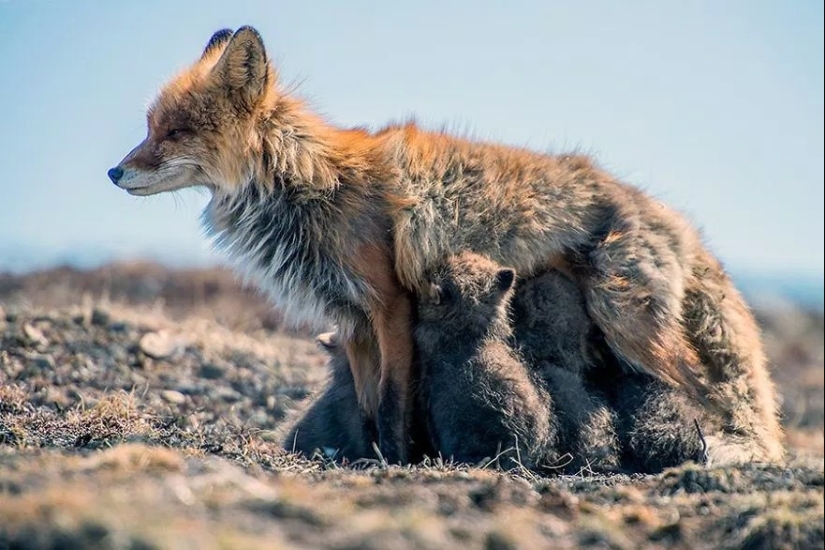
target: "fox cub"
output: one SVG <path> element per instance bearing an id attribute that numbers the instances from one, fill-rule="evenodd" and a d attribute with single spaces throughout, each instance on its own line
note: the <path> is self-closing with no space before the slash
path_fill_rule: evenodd
<path id="1" fill-rule="evenodd" d="M 329 376 L 325 386 L 310 402 L 307 407 L 294 412 L 298 418 L 287 424 L 288 430 L 283 440 L 283 449 L 311 458 L 322 458 L 344 464 L 351 464 L 361 460 L 376 460 L 383 457 L 374 451 L 378 440 L 375 422 L 366 416 L 360 407 L 354 381 L 346 353 L 336 333 L 325 333 L 317 336 L 316 344 L 328 357 Z M 412 422 L 409 462 L 416 463 L 434 454 L 423 425 L 424 417 L 416 412 Z"/>
<path id="2" fill-rule="evenodd" d="M 445 256 L 471 250 L 517 270 L 524 279 L 559 265 L 572 274 L 585 297 L 587 310 L 625 371 L 644 372 L 687 391 L 705 405 L 724 412 L 727 429 L 758 442 L 762 459 L 780 459 L 782 450 L 775 398 L 756 321 L 718 261 L 705 249 L 697 232 L 677 213 L 577 156 L 555 156 L 418 129 L 414 124 L 394 125 L 372 134 L 365 129 L 340 129 L 322 120 L 283 88 L 258 31 L 249 26 L 214 33 L 197 62 L 166 85 L 148 111 L 148 136 L 108 172 L 113 183 L 131 194 L 145 196 L 195 186 L 207 188 L 213 196 L 202 217 L 209 233 L 243 273 L 263 288 L 288 319 L 324 330 L 330 320 L 338 324 L 362 410 L 376 422 L 382 454 L 393 462 L 406 460 L 409 423 L 412 410 L 413 296 L 426 292 L 426 276 Z"/>
<path id="3" fill-rule="evenodd" d="M 621 468 L 619 442 L 616 432 L 616 414 L 604 394 L 588 384 L 589 379 L 604 377 L 605 364 L 614 358 L 604 344 L 600 332 L 588 316 L 582 294 L 571 279 L 557 270 L 552 270 L 528 280 L 519 282 L 511 306 L 514 331 L 514 344 L 552 397 L 553 413 L 559 426 L 558 448 L 569 455 L 570 461 L 566 469 L 575 473 L 584 468 L 596 471 L 615 471 Z"/>
<path id="4" fill-rule="evenodd" d="M 464 463 L 476 464 L 484 460 L 497 460 L 507 469 L 520 465 L 530 468 L 537 468 L 556 435 L 549 408 L 550 398 L 531 377 L 529 369 L 509 343 L 512 336 L 507 310 L 515 281 L 515 272 L 477 255 L 465 253 L 451 257 L 431 275 L 429 292 L 420 298 L 415 336 L 419 359 L 423 400 L 429 435 L 434 448 L 443 456 Z"/>
<path id="5" fill-rule="evenodd" d="M 358 404 L 353 378 L 345 352 L 338 344 L 335 333 L 325 333 L 316 337 L 316 345 L 329 356 L 329 378 L 326 386 L 303 413 L 298 421 L 292 425 L 283 441 L 283 445 L 286 450 L 299 453 L 309 458 L 320 457 L 340 462 L 352 462 L 367 458 L 374 458 L 372 443 L 378 440 L 374 425 L 365 415 Z"/>

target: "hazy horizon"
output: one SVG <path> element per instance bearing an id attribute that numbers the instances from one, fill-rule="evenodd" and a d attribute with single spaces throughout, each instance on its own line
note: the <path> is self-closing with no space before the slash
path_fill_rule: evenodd
<path id="1" fill-rule="evenodd" d="M 198 217 L 208 197 L 190 191 L 145 199 L 133 198 L 110 184 L 105 172 L 145 136 L 145 107 L 166 79 L 196 59 L 213 30 L 251 23 L 261 31 L 270 55 L 287 82 L 300 82 L 299 91 L 320 112 L 337 124 L 377 126 L 414 115 L 426 126 L 468 128 L 476 137 L 544 150 L 580 149 L 619 176 L 687 214 L 703 231 L 710 247 L 734 273 L 822 279 L 825 244 L 823 217 L 823 5 L 814 3 L 708 2 L 664 6 L 655 2 L 548 5 L 533 0 L 494 7 L 467 2 L 391 5 L 362 2 L 322 3 L 239 1 L 108 3 L 98 0 L 76 3 L 0 0 L 0 72 L 8 84 L 0 88 L 0 104 L 6 106 L 0 126 L 0 272 L 47 266 L 74 258 L 80 264 L 142 257 L 200 265 L 220 261 L 202 235 Z"/>

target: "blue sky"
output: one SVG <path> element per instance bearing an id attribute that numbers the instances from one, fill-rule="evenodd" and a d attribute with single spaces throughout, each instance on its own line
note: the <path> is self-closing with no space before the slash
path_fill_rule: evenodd
<path id="1" fill-rule="evenodd" d="M 742 272 L 792 273 L 823 277 L 823 6 L 821 1 L 564 2 L 522 1 L 313 2 L 252 0 L 167 2 L 0 0 L 0 271 L 42 265 L 69 258 L 88 261 L 112 258 L 154 257 L 179 263 L 214 261 L 197 219 L 208 197 L 191 191 L 143 199 L 129 196 L 109 183 L 105 172 L 145 136 L 144 109 L 164 80 L 196 58 L 214 30 L 251 23 L 261 31 L 271 56 L 287 80 L 301 83 L 300 92 L 335 123 L 379 125 L 413 115 L 429 126 L 446 124 L 479 137 L 547 150 L 582 149 L 612 171 L 687 213 L 705 231 L 709 245 L 732 269 Z"/>

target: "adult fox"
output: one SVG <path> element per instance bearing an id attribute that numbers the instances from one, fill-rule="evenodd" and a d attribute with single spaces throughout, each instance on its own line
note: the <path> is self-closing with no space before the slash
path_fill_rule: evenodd
<path id="1" fill-rule="evenodd" d="M 583 290 L 590 316 L 605 334 L 607 343 L 628 369 L 643 371 L 691 391 L 699 399 L 727 411 L 732 428 L 765 441 L 775 458 L 781 455 L 773 389 L 766 368 L 759 332 L 751 313 L 718 262 L 703 248 L 698 235 L 678 214 L 635 189 L 619 182 L 580 156 L 552 156 L 420 130 L 412 124 L 390 126 L 374 134 L 362 129 L 339 129 L 321 120 L 281 88 L 258 31 L 247 26 L 214 33 L 199 60 L 165 86 L 148 112 L 148 136 L 108 173 L 115 184 L 135 195 L 148 195 L 194 186 L 207 187 L 213 196 L 203 215 L 206 228 L 242 271 L 264 289 L 288 319 L 316 327 L 330 320 L 338 323 L 363 408 L 377 421 L 380 449 L 389 461 L 405 460 L 413 351 L 411 296 L 423 290 L 426 270 L 442 258 L 465 250 L 480 253 L 529 277 L 551 266 L 565 266 Z M 752 401 L 760 417 L 739 416 L 734 402 Z M 721 380 L 742 383 L 716 385 Z"/>

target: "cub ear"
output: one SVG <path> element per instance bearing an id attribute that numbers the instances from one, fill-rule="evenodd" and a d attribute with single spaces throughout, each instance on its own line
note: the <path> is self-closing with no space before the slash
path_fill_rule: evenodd
<path id="1" fill-rule="evenodd" d="M 515 280 L 516 274 L 515 270 L 509 268 L 505 268 L 498 271 L 496 275 L 496 286 L 499 291 L 503 293 L 509 290 L 513 287 Z"/>
<path id="2" fill-rule="evenodd" d="M 436 284 L 431 282 L 428 291 L 428 297 L 431 303 L 435 305 L 440 305 L 442 302 L 442 290 L 440 286 Z"/>
<path id="3" fill-rule="evenodd" d="M 320 349 L 324 351 L 331 352 L 338 348 L 337 332 L 326 332 L 328 333 L 319 334 L 316 338 L 316 343 Z"/>
<path id="4" fill-rule="evenodd" d="M 218 31 L 213 34 L 206 46 L 202 54 L 201 58 L 205 57 L 210 53 L 226 44 L 231 38 L 233 34 L 232 30 L 227 28 Z"/>
<path id="5" fill-rule="evenodd" d="M 268 63 L 265 49 L 261 36 L 253 27 L 245 26 L 238 29 L 231 37 L 219 60 L 213 69 L 212 74 L 219 85 L 225 87 L 233 99 L 240 100 L 249 108 L 254 107 L 262 97 L 268 84 Z"/>

